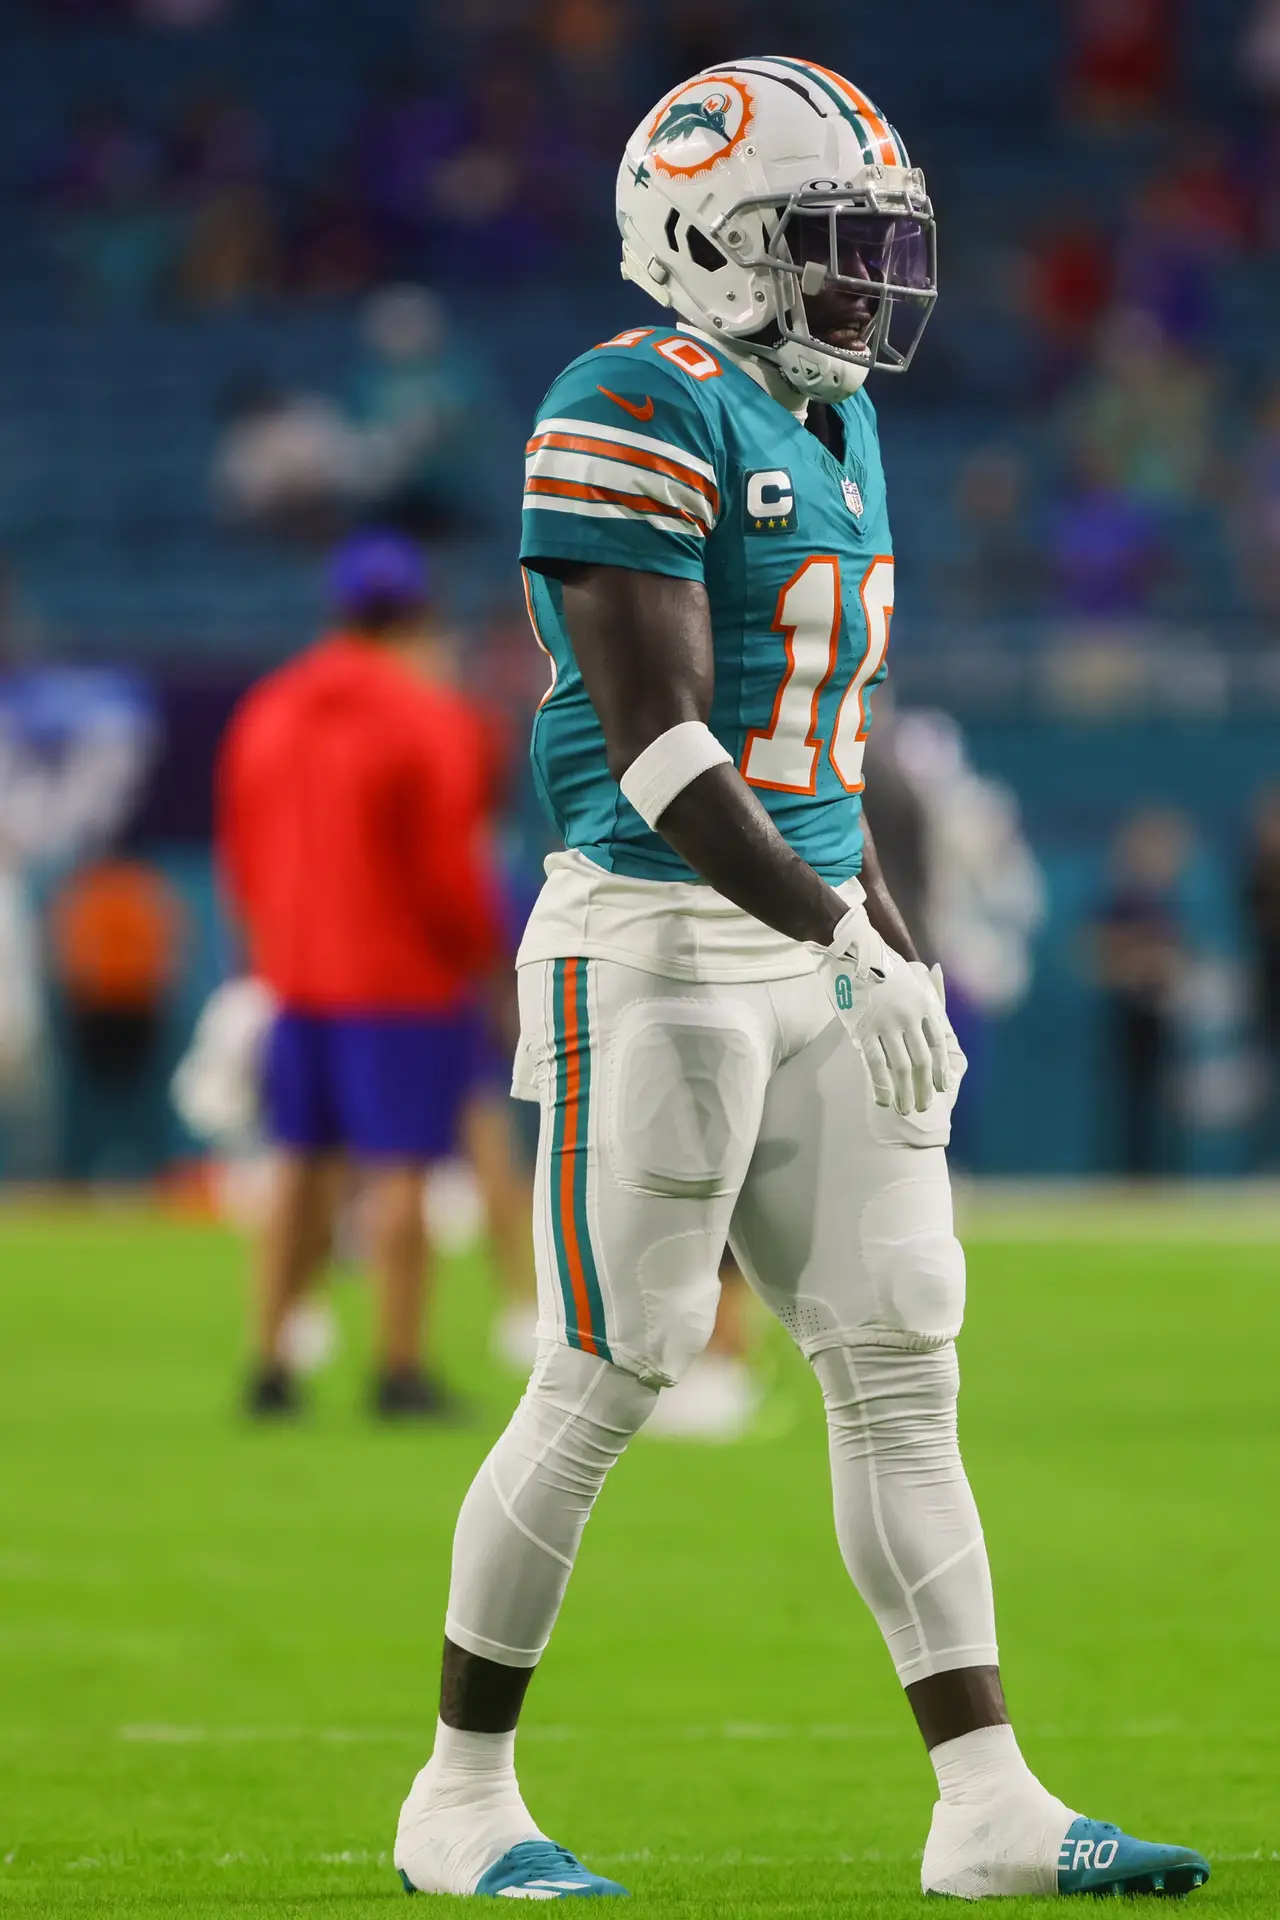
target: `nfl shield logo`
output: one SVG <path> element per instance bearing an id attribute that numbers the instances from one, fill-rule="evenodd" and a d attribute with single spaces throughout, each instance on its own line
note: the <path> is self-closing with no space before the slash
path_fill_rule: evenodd
<path id="1" fill-rule="evenodd" d="M 855 517 L 861 518 L 864 511 L 864 503 L 860 487 L 855 479 L 846 476 L 842 478 L 842 491 L 846 506 Z"/>

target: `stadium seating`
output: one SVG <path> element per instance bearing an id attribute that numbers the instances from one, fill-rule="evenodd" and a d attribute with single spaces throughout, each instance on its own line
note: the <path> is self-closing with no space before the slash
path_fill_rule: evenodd
<path id="1" fill-rule="evenodd" d="M 16 13 L 0 74 L 0 267 L 7 293 L 0 321 L 0 543 L 59 646 L 87 653 L 206 651 L 279 654 L 315 616 L 308 562 L 219 530 L 210 512 L 208 473 L 220 394 L 249 369 L 340 396 L 356 350 L 351 308 L 276 307 L 215 319 L 69 318 L 48 229 L 23 206 L 58 132 L 77 102 L 107 98 L 152 114 L 210 75 L 227 75 L 267 116 L 282 179 L 307 179 L 356 120 L 369 76 L 405 45 L 412 11 L 400 0 L 370 0 L 343 10 L 341 31 L 318 32 L 307 0 L 270 0 L 197 35 L 48 25 L 35 7 Z M 929 29 L 950 12 L 946 0 L 920 0 L 909 37 L 866 9 L 846 61 L 909 129 L 943 214 L 943 299 L 914 382 L 878 390 L 885 414 L 910 416 L 911 432 L 886 435 L 905 585 L 898 623 L 927 655 L 946 606 L 946 581 L 962 536 L 950 507 L 955 472 L 975 443 L 1013 440 L 1029 458 L 1032 505 L 1047 483 L 1047 439 L 1028 418 L 1026 333 L 977 280 L 997 267 L 991 237 L 1013 233 L 1065 193 L 1113 195 L 1115 148 L 1050 132 L 1061 56 L 1058 9 L 984 0 L 966 41 Z M 445 288 L 465 331 L 486 341 L 502 382 L 507 424 L 484 454 L 495 514 L 486 549 L 467 548 L 451 565 L 465 605 L 512 593 L 516 458 L 524 422 L 569 343 L 634 315 L 635 299 L 612 280 L 608 232 L 600 233 L 592 284 L 532 289 L 515 317 L 496 317 L 480 288 Z M 1217 342 L 1238 392 L 1266 371 L 1280 271 L 1252 261 L 1224 275 Z M 1201 95 L 1226 92 L 1241 0 L 1199 0 L 1189 11 L 1186 61 Z M 1221 536 L 1214 520 L 1189 524 L 1171 616 L 1195 619 L 1211 609 L 1224 639 Z M 833 9 L 831 39 L 847 37 Z"/>

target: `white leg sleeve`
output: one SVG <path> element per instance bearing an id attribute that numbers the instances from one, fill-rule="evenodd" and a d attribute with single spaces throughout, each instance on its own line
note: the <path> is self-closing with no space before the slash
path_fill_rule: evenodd
<path id="1" fill-rule="evenodd" d="M 609 1470 L 656 1404 L 658 1390 L 598 1358 L 565 1346 L 544 1349 L 513 1419 L 482 1466 L 462 1506 L 455 1532 L 446 1634 L 457 1646 L 506 1666 L 533 1667 L 549 1640 L 587 1518 Z"/>
<path id="2" fill-rule="evenodd" d="M 957 1431 L 958 1365 L 953 1345 L 922 1353 L 876 1346 L 841 1345 L 812 1356 L 827 1411 L 837 1535 L 849 1574 L 877 1620 L 904 1686 L 937 1672 L 998 1662 L 991 1581 L 981 1524 L 959 1454 Z"/>

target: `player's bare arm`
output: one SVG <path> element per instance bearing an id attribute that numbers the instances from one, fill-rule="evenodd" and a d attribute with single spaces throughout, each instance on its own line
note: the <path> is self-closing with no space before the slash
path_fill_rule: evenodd
<path id="1" fill-rule="evenodd" d="M 864 814 L 863 819 L 863 858 L 860 876 L 866 897 L 867 914 L 872 925 L 890 947 L 910 962 L 919 962 L 920 956 L 908 927 L 887 886 L 877 853 L 871 828 Z"/>
<path id="2" fill-rule="evenodd" d="M 640 755 L 676 725 L 708 721 L 714 689 L 713 639 L 707 595 L 702 583 L 607 566 L 564 565 L 565 613 L 575 656 L 604 733 L 611 775 L 620 782 Z M 655 824 L 665 840 L 715 889 L 746 911 L 795 940 L 827 946 L 848 909 L 845 901 L 791 848 L 737 769 L 728 762 L 707 769 L 676 795 Z"/>

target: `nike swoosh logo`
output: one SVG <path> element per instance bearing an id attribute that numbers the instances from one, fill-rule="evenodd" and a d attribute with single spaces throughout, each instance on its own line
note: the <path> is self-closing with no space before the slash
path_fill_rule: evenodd
<path id="1" fill-rule="evenodd" d="M 622 397 L 599 384 L 597 390 L 622 408 L 640 422 L 646 422 L 652 419 L 655 409 L 652 396 L 645 396 L 644 404 L 640 405 Z"/>

